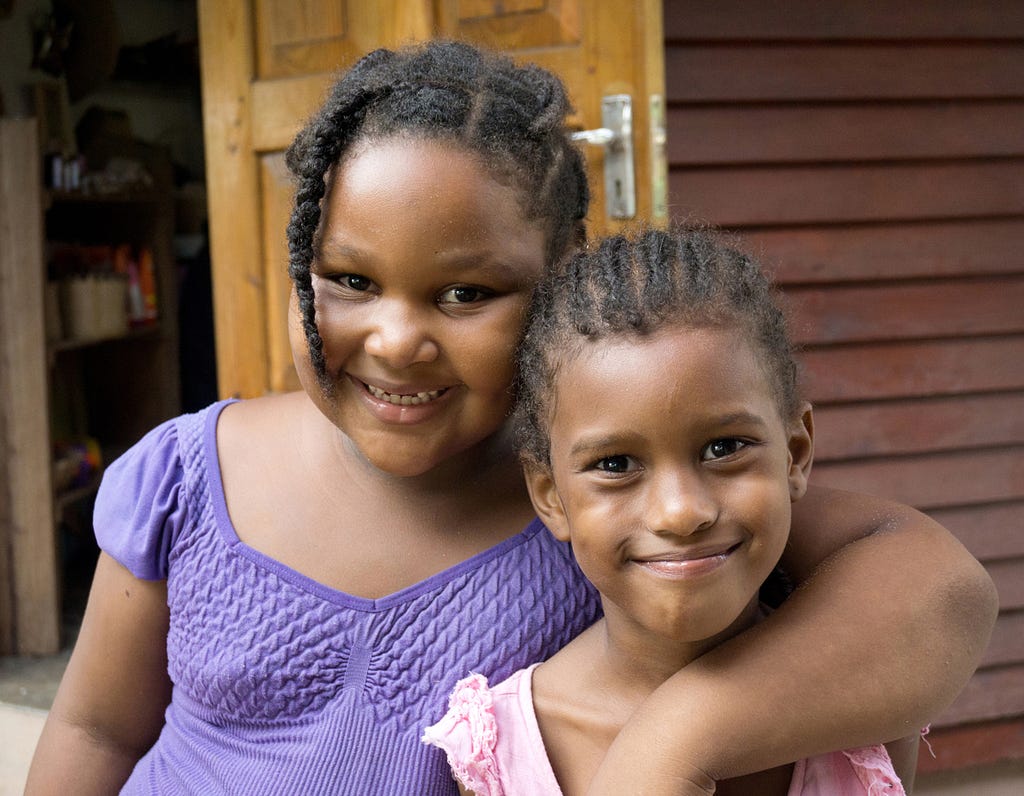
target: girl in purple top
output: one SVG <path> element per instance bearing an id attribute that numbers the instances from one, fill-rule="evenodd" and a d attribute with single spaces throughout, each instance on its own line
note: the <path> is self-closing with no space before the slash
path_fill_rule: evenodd
<path id="1" fill-rule="evenodd" d="M 781 576 L 776 569 L 789 536 L 792 505 L 806 493 L 813 454 L 812 409 L 798 397 L 795 362 L 782 315 L 759 266 L 703 230 L 608 238 L 595 251 L 579 254 L 537 288 L 519 355 L 517 423 L 529 490 L 536 510 L 554 536 L 571 544 L 579 566 L 600 593 L 604 616 L 547 661 L 528 667 L 492 688 L 480 673 L 461 680 L 452 692 L 446 717 L 426 730 L 423 740 L 445 750 L 462 790 L 481 796 L 555 796 L 584 793 L 615 735 L 646 697 L 680 669 L 756 623 L 767 613 L 759 597 L 769 578 Z M 718 784 L 718 793 L 796 796 L 906 796 L 902 782 L 912 784 L 918 735 L 892 744 L 893 756 L 881 745 L 820 755 Z"/>
<path id="2" fill-rule="evenodd" d="M 215 406 L 160 426 L 109 469 L 98 497 L 95 524 L 102 550 L 83 627 L 30 770 L 28 792 L 41 793 L 449 794 L 455 789 L 442 752 L 419 743 L 420 730 L 444 714 L 446 693 L 469 670 L 499 679 L 553 653 L 595 619 L 600 609 L 567 550 L 536 520 L 507 430 L 514 352 L 530 293 L 544 270 L 581 243 L 588 197 L 582 161 L 563 127 L 568 105 L 562 85 L 550 73 L 452 42 L 375 52 L 348 70 L 287 153 L 298 187 L 288 236 L 293 293 L 289 328 L 302 391 Z M 704 779 L 764 769 L 814 752 L 903 735 L 945 707 L 973 669 L 994 620 L 995 596 L 985 572 L 950 535 L 914 510 L 871 498 L 810 489 L 795 515 L 786 566 L 805 587 L 759 627 L 756 646 L 737 636 L 728 663 L 690 667 L 653 694 L 619 736 L 593 786 L 594 792 L 623 793 L 622 774 L 658 793 L 702 793 Z M 686 717 L 665 731 L 665 716 Z"/>

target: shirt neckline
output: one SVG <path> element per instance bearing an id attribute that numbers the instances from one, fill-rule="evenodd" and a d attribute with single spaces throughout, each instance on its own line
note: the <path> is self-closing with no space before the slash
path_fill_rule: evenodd
<path id="1" fill-rule="evenodd" d="M 379 612 L 410 601 L 428 592 L 440 589 L 458 577 L 499 557 L 511 549 L 527 542 L 546 527 L 536 517 L 521 531 L 505 540 L 423 580 L 380 598 L 366 598 L 332 588 L 294 569 L 244 542 L 238 535 L 229 514 L 223 487 L 216 437 L 217 423 L 224 408 L 239 399 L 227 399 L 211 406 L 206 417 L 202 445 L 208 478 L 208 487 L 218 533 L 229 548 L 259 567 L 274 574 L 289 583 L 327 602 L 366 612 Z"/>

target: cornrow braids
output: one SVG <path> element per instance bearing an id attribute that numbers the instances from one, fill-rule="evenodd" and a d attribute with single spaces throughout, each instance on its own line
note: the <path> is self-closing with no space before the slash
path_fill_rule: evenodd
<path id="1" fill-rule="evenodd" d="M 565 264 L 542 280 L 535 291 L 518 354 L 516 432 L 522 458 L 540 466 L 549 466 L 549 420 L 557 370 L 587 343 L 624 335 L 645 336 L 671 324 L 698 327 L 739 327 L 759 352 L 783 417 L 794 417 L 799 405 L 794 350 L 787 334 L 785 320 L 767 275 L 751 257 L 727 245 L 721 237 L 710 230 L 680 227 L 670 231 L 648 230 L 633 237 L 615 236 L 603 240 L 596 249 L 578 252 Z"/>
<path id="2" fill-rule="evenodd" d="M 547 260 L 553 264 L 572 247 L 582 245 L 589 195 L 583 158 L 568 136 L 564 120 L 571 109 L 563 84 L 554 74 L 535 66 L 517 66 L 511 59 L 460 42 L 436 41 L 392 51 L 379 49 L 363 57 L 335 83 L 325 103 L 300 132 L 286 153 L 286 162 L 297 183 L 294 206 L 287 233 L 289 246 L 289 273 L 295 287 L 310 358 L 323 387 L 328 387 L 322 343 L 318 330 L 310 268 L 314 257 L 329 172 L 357 143 L 403 136 L 449 141 L 479 156 L 495 177 L 517 188 L 525 216 L 546 226 Z"/>

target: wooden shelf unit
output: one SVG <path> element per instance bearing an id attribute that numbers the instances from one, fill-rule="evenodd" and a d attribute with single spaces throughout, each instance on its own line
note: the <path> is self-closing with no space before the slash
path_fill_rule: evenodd
<path id="1" fill-rule="evenodd" d="M 147 430 L 180 411 L 178 346 L 177 273 L 172 244 L 174 230 L 173 199 L 169 180 L 157 182 L 163 188 L 103 195 L 44 190 L 40 183 L 42 168 L 34 120 L 0 120 L 0 654 L 48 654 L 60 649 L 62 573 L 58 523 L 68 508 L 94 496 L 99 474 L 88 483 L 54 494 L 52 444 L 63 436 L 87 435 L 100 443 L 104 465 L 140 438 Z M 145 246 L 152 252 L 159 318 L 151 325 L 96 339 L 46 340 L 44 293 L 47 269 L 46 240 L 72 244 Z"/>

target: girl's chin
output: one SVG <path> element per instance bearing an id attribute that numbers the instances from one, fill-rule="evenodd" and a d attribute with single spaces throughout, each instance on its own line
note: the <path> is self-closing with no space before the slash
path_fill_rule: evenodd
<path id="1" fill-rule="evenodd" d="M 447 450 L 426 449 L 413 445 L 402 445 L 400 441 L 375 440 L 369 444 L 357 438 L 346 437 L 350 452 L 365 466 L 383 475 L 398 478 L 414 478 L 427 475 L 446 464 L 455 462 L 458 458 L 458 454 Z"/>

